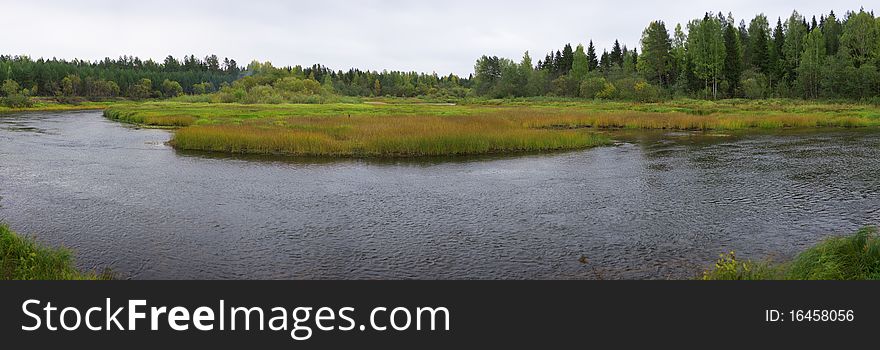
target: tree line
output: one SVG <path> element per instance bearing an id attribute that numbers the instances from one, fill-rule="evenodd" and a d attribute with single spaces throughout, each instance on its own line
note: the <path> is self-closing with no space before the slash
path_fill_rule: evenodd
<path id="1" fill-rule="evenodd" d="M 94 62 L 81 60 L 33 59 L 26 56 L 0 56 L 0 102 L 13 106 L 30 104 L 30 96 L 53 98 L 63 102 L 124 97 L 138 99 L 213 94 L 192 100 L 247 103 L 324 102 L 331 96 L 373 97 L 378 96 L 409 97 L 423 96 L 442 99 L 473 97 L 505 98 L 510 97 L 551 96 L 649 101 L 677 97 L 708 98 L 768 98 L 772 97 L 857 100 L 876 99 L 880 92 L 880 18 L 863 10 L 847 12 L 841 19 L 834 12 L 809 19 L 795 11 L 787 18 L 777 18 L 774 26 L 764 14 L 737 23 L 732 14 L 710 13 L 669 29 L 663 21 L 653 21 L 643 30 L 639 47 L 630 49 L 618 41 L 600 54 L 592 42 L 549 52 L 535 63 L 527 51 L 519 61 L 493 56 L 482 56 L 476 61 L 473 74 L 467 77 L 398 71 L 333 70 L 322 65 L 275 67 L 270 63 L 254 61 L 242 68 L 234 60 L 211 55 L 201 59 L 189 54 L 180 60 L 170 56 L 161 62 L 128 56 Z"/>
<path id="2" fill-rule="evenodd" d="M 880 93 L 880 19 L 862 9 L 839 18 L 833 12 L 808 19 L 795 11 L 787 18 L 778 18 L 773 28 L 766 15 L 760 14 L 746 23 L 744 19 L 737 24 L 732 14 L 707 14 L 684 25 L 678 24 L 670 31 L 663 21 L 653 21 L 644 30 L 640 41 L 641 53 L 636 49 L 629 50 L 615 41 L 613 48 L 598 55 L 591 40 L 587 47 L 566 45 L 562 50 L 549 53 L 534 66 L 528 51 L 519 62 L 493 56 L 484 56 L 476 61 L 473 88 L 476 94 L 489 97 L 554 96 L 651 100 L 679 96 L 702 98 L 766 98 L 771 97 L 845 99 L 876 98 Z"/>
<path id="3" fill-rule="evenodd" d="M 124 56 L 114 59 L 107 58 L 101 61 L 92 62 L 84 60 L 32 59 L 27 56 L 0 55 L 0 81 L 2 85 L 0 93 L 7 105 L 14 104 L 9 101 L 27 104 L 30 96 L 55 98 L 63 102 L 71 102 L 82 99 L 97 100 L 120 97 L 127 97 L 135 99 L 171 97 L 186 93 L 201 93 L 214 91 L 222 85 L 230 83 L 239 77 L 241 70 L 235 60 L 226 58 L 221 61 L 216 55 L 210 55 L 203 59 L 190 55 L 179 60 L 169 55 L 164 61 L 142 60 L 136 57 Z"/>

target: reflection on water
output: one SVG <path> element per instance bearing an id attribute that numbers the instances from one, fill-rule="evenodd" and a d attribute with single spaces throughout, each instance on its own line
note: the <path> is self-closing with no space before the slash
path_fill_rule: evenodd
<path id="1" fill-rule="evenodd" d="M 415 159 L 299 159 L 178 152 L 165 145 L 169 131 L 138 129 L 103 119 L 98 111 L 0 115 L 0 217 L 20 232 L 35 234 L 42 242 L 73 247 L 83 268 L 108 267 L 133 278 L 656 278 L 693 276 L 722 252 L 736 250 L 740 256 L 785 258 L 829 234 L 846 234 L 866 224 L 880 223 L 880 132 L 873 130 L 842 130 L 715 134 L 679 132 L 614 132 L 618 145 L 581 151 L 509 156 Z"/>

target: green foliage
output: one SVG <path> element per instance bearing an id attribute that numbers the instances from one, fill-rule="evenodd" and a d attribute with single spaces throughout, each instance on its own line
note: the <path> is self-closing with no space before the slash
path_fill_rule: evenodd
<path id="1" fill-rule="evenodd" d="M 165 79 L 162 84 L 161 88 L 163 93 L 165 97 L 177 97 L 183 93 L 183 89 L 181 85 L 177 81 L 173 81 Z"/>
<path id="2" fill-rule="evenodd" d="M 92 62 L 81 60 L 32 59 L 26 56 L 0 56 L 0 81 L 8 79 L 15 80 L 28 89 L 33 96 L 58 98 L 64 101 L 76 101 L 84 99 L 99 100 L 126 95 L 130 91 L 141 94 L 141 88 L 131 88 L 145 78 L 157 83 L 167 79 L 181 83 L 184 93 L 192 93 L 191 87 L 196 83 L 208 82 L 216 86 L 222 83 L 229 83 L 237 78 L 240 71 L 234 60 L 225 59 L 222 64 L 216 56 L 210 56 L 204 61 L 197 59 L 193 56 L 185 57 L 183 63 L 170 56 L 162 63 L 126 56 L 114 60 L 109 58 L 102 61 Z M 140 95 L 132 97 L 137 99 L 148 98 Z"/>
<path id="3" fill-rule="evenodd" d="M 878 50 L 880 50 L 880 30 L 873 15 L 862 10 L 858 12 L 850 14 L 844 22 L 840 43 L 842 52 L 850 58 L 856 68 L 864 64 L 868 64 L 878 57 Z"/>
<path id="4" fill-rule="evenodd" d="M 599 95 L 606 87 L 607 82 L 605 78 L 600 76 L 594 76 L 586 78 L 581 84 L 579 96 L 587 98 L 595 98 L 599 97 Z"/>
<path id="5" fill-rule="evenodd" d="M 766 75 L 768 72 L 769 63 L 768 48 L 770 37 L 770 29 L 767 17 L 763 14 L 759 14 L 750 21 L 748 28 L 748 35 L 749 41 L 746 48 L 748 60 L 744 63 L 747 68 L 755 68 L 759 72 Z"/>
<path id="6" fill-rule="evenodd" d="M 2 96 L 8 96 L 18 94 L 21 92 L 21 88 L 19 84 L 15 81 L 10 79 L 6 79 L 0 87 L 0 92 L 2 92 Z"/>
<path id="7" fill-rule="evenodd" d="M 585 52 L 583 45 L 578 45 L 576 49 L 573 54 L 573 61 L 572 68 L 570 72 L 570 76 L 574 81 L 575 84 L 580 84 L 586 77 L 590 70 L 589 65 L 589 61 L 588 57 Z"/>
<path id="8" fill-rule="evenodd" d="M 688 45 L 687 49 L 690 61 L 693 65 L 693 71 L 696 77 L 704 81 L 707 91 L 711 81 L 711 90 L 713 98 L 717 98 L 718 88 L 718 83 L 724 64 L 726 53 L 724 45 L 722 26 L 720 22 L 717 18 L 708 16 L 701 20 L 693 20 L 688 25 Z"/>
<path id="9" fill-rule="evenodd" d="M 595 98 L 608 99 L 615 98 L 617 95 L 617 89 L 614 84 L 610 83 L 611 82 L 606 82 L 603 87 L 601 91 L 596 94 Z"/>
<path id="10" fill-rule="evenodd" d="M 764 262 L 754 262 L 750 260 L 742 261 L 737 259 L 735 253 L 732 251 L 726 254 L 721 254 L 712 269 L 705 271 L 702 276 L 702 280 L 755 280 L 778 279 L 778 271 L 768 263 Z"/>
<path id="11" fill-rule="evenodd" d="M 818 30 L 814 30 L 807 35 L 804 39 L 804 51 L 801 56 L 801 60 L 798 69 L 798 84 L 804 92 L 803 96 L 811 98 L 818 98 L 820 94 L 820 87 L 822 68 L 826 55 L 826 44 L 822 32 Z"/>
<path id="12" fill-rule="evenodd" d="M 705 271 L 702 278 L 706 280 L 756 280 L 775 279 L 798 280 L 880 280 L 880 239 L 877 234 L 877 228 L 867 227 L 850 236 L 833 237 L 819 243 L 796 256 L 792 261 L 780 264 L 774 264 L 767 262 L 739 261 L 733 252 L 721 256 L 712 269 Z"/>
<path id="13" fill-rule="evenodd" d="M 638 65 L 638 70 L 643 76 L 657 84 L 664 85 L 668 84 L 669 78 L 674 62 L 671 51 L 672 49 L 672 43 L 665 25 L 662 21 L 653 21 L 649 25 L 643 32 L 641 40 L 642 48 L 642 52 Z"/>
<path id="14" fill-rule="evenodd" d="M 106 272 L 101 275 L 80 273 L 75 267 L 71 253 L 64 248 L 52 249 L 41 246 L 32 239 L 20 236 L 13 232 L 5 225 L 0 224 L 0 280 L 70 280 L 93 279 L 111 279 L 110 273 Z"/>
<path id="15" fill-rule="evenodd" d="M 15 109 L 28 108 L 33 106 L 33 101 L 27 96 L 21 93 L 17 93 L 15 94 L 9 95 L 0 99 L 0 105 Z"/>
<path id="16" fill-rule="evenodd" d="M 138 100 L 145 99 L 150 97 L 152 93 L 152 81 L 143 77 L 137 84 L 133 84 L 129 87 L 128 96 L 133 99 Z"/>
<path id="17" fill-rule="evenodd" d="M 797 79 L 797 68 L 801 61 L 801 56 L 804 50 L 804 38 L 807 34 L 808 30 L 805 25 L 804 18 L 795 10 L 784 25 L 784 41 L 782 49 L 784 60 L 784 70 L 784 77 L 789 84 Z"/>
<path id="18" fill-rule="evenodd" d="M 830 238 L 800 254 L 793 260 L 787 272 L 787 277 L 791 279 L 830 280 L 853 280 L 880 279 L 880 239 L 878 239 L 876 228 L 865 228 L 850 236 Z"/>
<path id="19" fill-rule="evenodd" d="M 193 87 L 192 91 L 194 95 L 200 95 L 208 93 L 211 93 L 215 91 L 215 89 L 212 83 L 208 82 L 201 82 L 203 83 L 198 83 L 193 85 Z"/>
<path id="20" fill-rule="evenodd" d="M 740 77 L 743 70 L 742 59 L 743 61 L 742 48 L 742 43 L 739 32 L 735 26 L 733 15 L 730 13 L 723 23 L 723 29 L 725 53 L 725 58 L 723 70 L 723 74 L 727 88 L 727 95 L 730 97 L 736 97 L 740 91 Z"/>
<path id="21" fill-rule="evenodd" d="M 762 73 L 757 68 L 753 68 L 743 72 L 741 82 L 743 94 L 746 98 L 753 99 L 762 99 L 768 97 L 768 81 L 766 75 Z"/>

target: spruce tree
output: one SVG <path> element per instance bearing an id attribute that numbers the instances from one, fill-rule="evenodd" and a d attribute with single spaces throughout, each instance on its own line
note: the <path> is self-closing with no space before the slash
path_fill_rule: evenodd
<path id="1" fill-rule="evenodd" d="M 572 67 L 573 61 L 573 50 L 571 44 L 566 44 L 563 50 L 561 55 L 563 64 L 560 68 L 560 74 L 568 74 Z"/>
<path id="2" fill-rule="evenodd" d="M 590 40 L 587 51 L 588 65 L 589 71 L 593 71 L 597 69 L 599 64 L 594 45 L 592 41 L 593 40 Z"/>
<path id="3" fill-rule="evenodd" d="M 609 54 L 609 58 L 612 64 L 622 65 L 623 59 L 623 55 L 621 47 L 618 41 L 619 40 L 615 40 L 611 53 Z"/>
<path id="4" fill-rule="evenodd" d="M 732 14 L 727 17 L 728 21 L 724 25 L 724 44 L 726 52 L 724 66 L 724 73 L 725 79 L 728 83 L 728 96 L 734 97 L 740 85 L 740 77 L 742 70 L 741 45 L 738 34 L 738 30 L 734 27 Z"/>

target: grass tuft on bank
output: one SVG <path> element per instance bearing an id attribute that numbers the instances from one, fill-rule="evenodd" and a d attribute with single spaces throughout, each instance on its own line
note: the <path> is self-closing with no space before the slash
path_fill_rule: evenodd
<path id="1" fill-rule="evenodd" d="M 69 250 L 62 248 L 49 248 L 40 245 L 31 238 L 19 235 L 11 230 L 5 225 L 0 224 L 0 280 L 88 280 L 111 279 L 109 272 L 98 274 L 81 272 L 76 269 L 72 256 Z"/>
<path id="2" fill-rule="evenodd" d="M 829 238 L 799 254 L 791 261 L 777 264 L 766 261 L 739 260 L 733 252 L 722 255 L 712 268 L 703 273 L 702 279 L 707 280 L 880 280 L 880 238 L 876 227 L 866 227 L 849 236 Z"/>

